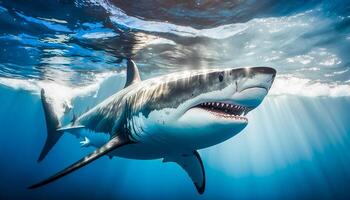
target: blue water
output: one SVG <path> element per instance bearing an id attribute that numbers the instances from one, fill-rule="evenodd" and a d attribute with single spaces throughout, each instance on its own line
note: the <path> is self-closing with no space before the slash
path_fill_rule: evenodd
<path id="1" fill-rule="evenodd" d="M 216 2 L 195 0 L 180 3 L 157 1 L 124 1 L 86 0 L 82 1 L 0 1 L 0 199 L 84 199 L 215 199 L 349 199 L 350 165 L 350 25 L 350 1 L 246 1 Z M 92 148 L 80 148 L 79 141 L 71 135 L 65 135 L 41 164 L 36 162 L 46 136 L 46 129 L 39 94 L 40 88 L 45 88 L 65 122 L 71 119 L 73 113 L 81 113 L 120 89 L 124 83 L 125 57 L 132 57 L 138 65 L 143 79 L 178 71 L 203 68 L 219 68 L 249 66 L 273 66 L 278 72 L 274 85 L 262 104 L 248 115 L 249 124 L 240 134 L 221 144 L 200 151 L 207 174 L 206 191 L 202 196 L 198 195 L 191 181 L 182 169 L 173 163 L 163 163 L 159 160 L 146 161 L 104 157 L 50 185 L 34 190 L 26 190 L 27 186 L 62 169 L 92 151 Z"/>

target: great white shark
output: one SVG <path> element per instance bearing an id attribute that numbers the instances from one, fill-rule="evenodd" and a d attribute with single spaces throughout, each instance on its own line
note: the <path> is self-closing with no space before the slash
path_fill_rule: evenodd
<path id="1" fill-rule="evenodd" d="M 92 146 L 98 149 L 59 172 L 29 187 L 30 189 L 39 187 L 54 181 L 80 168 L 105 155 L 111 157 L 116 156 L 134 159 L 163 159 L 163 162 L 175 162 L 183 168 L 192 180 L 198 192 L 202 194 L 205 189 L 205 173 L 202 160 L 197 150 L 209 147 L 220 143 L 234 136 L 247 126 L 248 122 L 246 114 L 257 107 L 268 93 L 276 74 L 275 69 L 267 67 L 256 67 L 242 68 L 190 70 L 157 77 L 141 81 L 138 68 L 132 60 L 127 59 L 127 75 L 125 87 L 79 117 L 74 117 L 70 124 L 62 126 L 44 90 L 41 90 L 41 97 L 47 128 L 47 139 L 38 161 L 43 160 L 50 150 L 64 133 L 70 133 L 81 139 L 82 146 Z"/>

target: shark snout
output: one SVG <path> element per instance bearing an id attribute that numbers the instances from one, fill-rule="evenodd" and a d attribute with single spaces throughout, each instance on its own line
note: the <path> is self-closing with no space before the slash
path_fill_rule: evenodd
<path id="1" fill-rule="evenodd" d="M 237 91 L 240 92 L 252 88 L 259 88 L 264 89 L 268 91 L 270 89 L 276 75 L 276 70 L 272 68 L 268 67 L 256 67 L 252 68 L 247 68 L 247 76 L 241 79 L 237 84 Z"/>
<path id="2" fill-rule="evenodd" d="M 254 108 L 258 106 L 262 101 L 267 94 L 271 87 L 273 82 L 276 75 L 276 70 L 272 68 L 268 67 L 256 67 L 252 68 L 246 68 L 246 76 L 237 82 L 236 93 L 234 93 L 234 98 L 237 102 L 250 107 Z"/>
<path id="3" fill-rule="evenodd" d="M 276 70 L 274 68 L 268 67 L 254 67 L 249 69 L 254 73 L 267 74 L 268 74 L 273 76 L 274 78 L 276 74 Z"/>

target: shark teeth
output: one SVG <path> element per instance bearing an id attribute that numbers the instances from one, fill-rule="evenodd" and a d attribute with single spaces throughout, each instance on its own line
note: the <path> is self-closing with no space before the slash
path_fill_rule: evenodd
<path id="1" fill-rule="evenodd" d="M 246 117 L 244 117 L 250 110 L 250 109 L 244 106 L 231 104 L 227 103 L 219 102 L 206 102 L 202 103 L 195 107 L 201 107 L 199 108 L 205 109 L 216 114 L 220 114 L 221 117 L 234 118 L 234 119 L 247 121 Z"/>

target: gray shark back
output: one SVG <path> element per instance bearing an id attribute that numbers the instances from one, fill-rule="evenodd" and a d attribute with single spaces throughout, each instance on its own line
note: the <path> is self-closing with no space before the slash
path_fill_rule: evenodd
<path id="1" fill-rule="evenodd" d="M 74 125 L 82 125 L 87 128 L 96 132 L 100 132 L 109 133 L 111 136 L 122 130 L 120 130 L 123 125 L 122 123 L 126 121 L 126 114 L 125 110 L 128 106 L 127 99 L 126 101 L 125 95 L 129 93 L 136 85 L 141 82 L 139 71 L 135 63 L 131 59 L 127 59 L 127 77 L 125 85 L 123 89 L 110 97 L 84 114 L 76 120 L 74 121 Z"/>
<path id="2" fill-rule="evenodd" d="M 129 90 L 129 88 L 126 88 L 108 98 L 104 101 L 79 117 L 73 125 L 82 125 L 87 128 L 96 132 L 102 132 L 107 133 L 111 135 L 115 134 L 115 133 L 123 120 L 123 117 L 125 117 L 125 111 L 126 101 L 124 97 Z"/>

